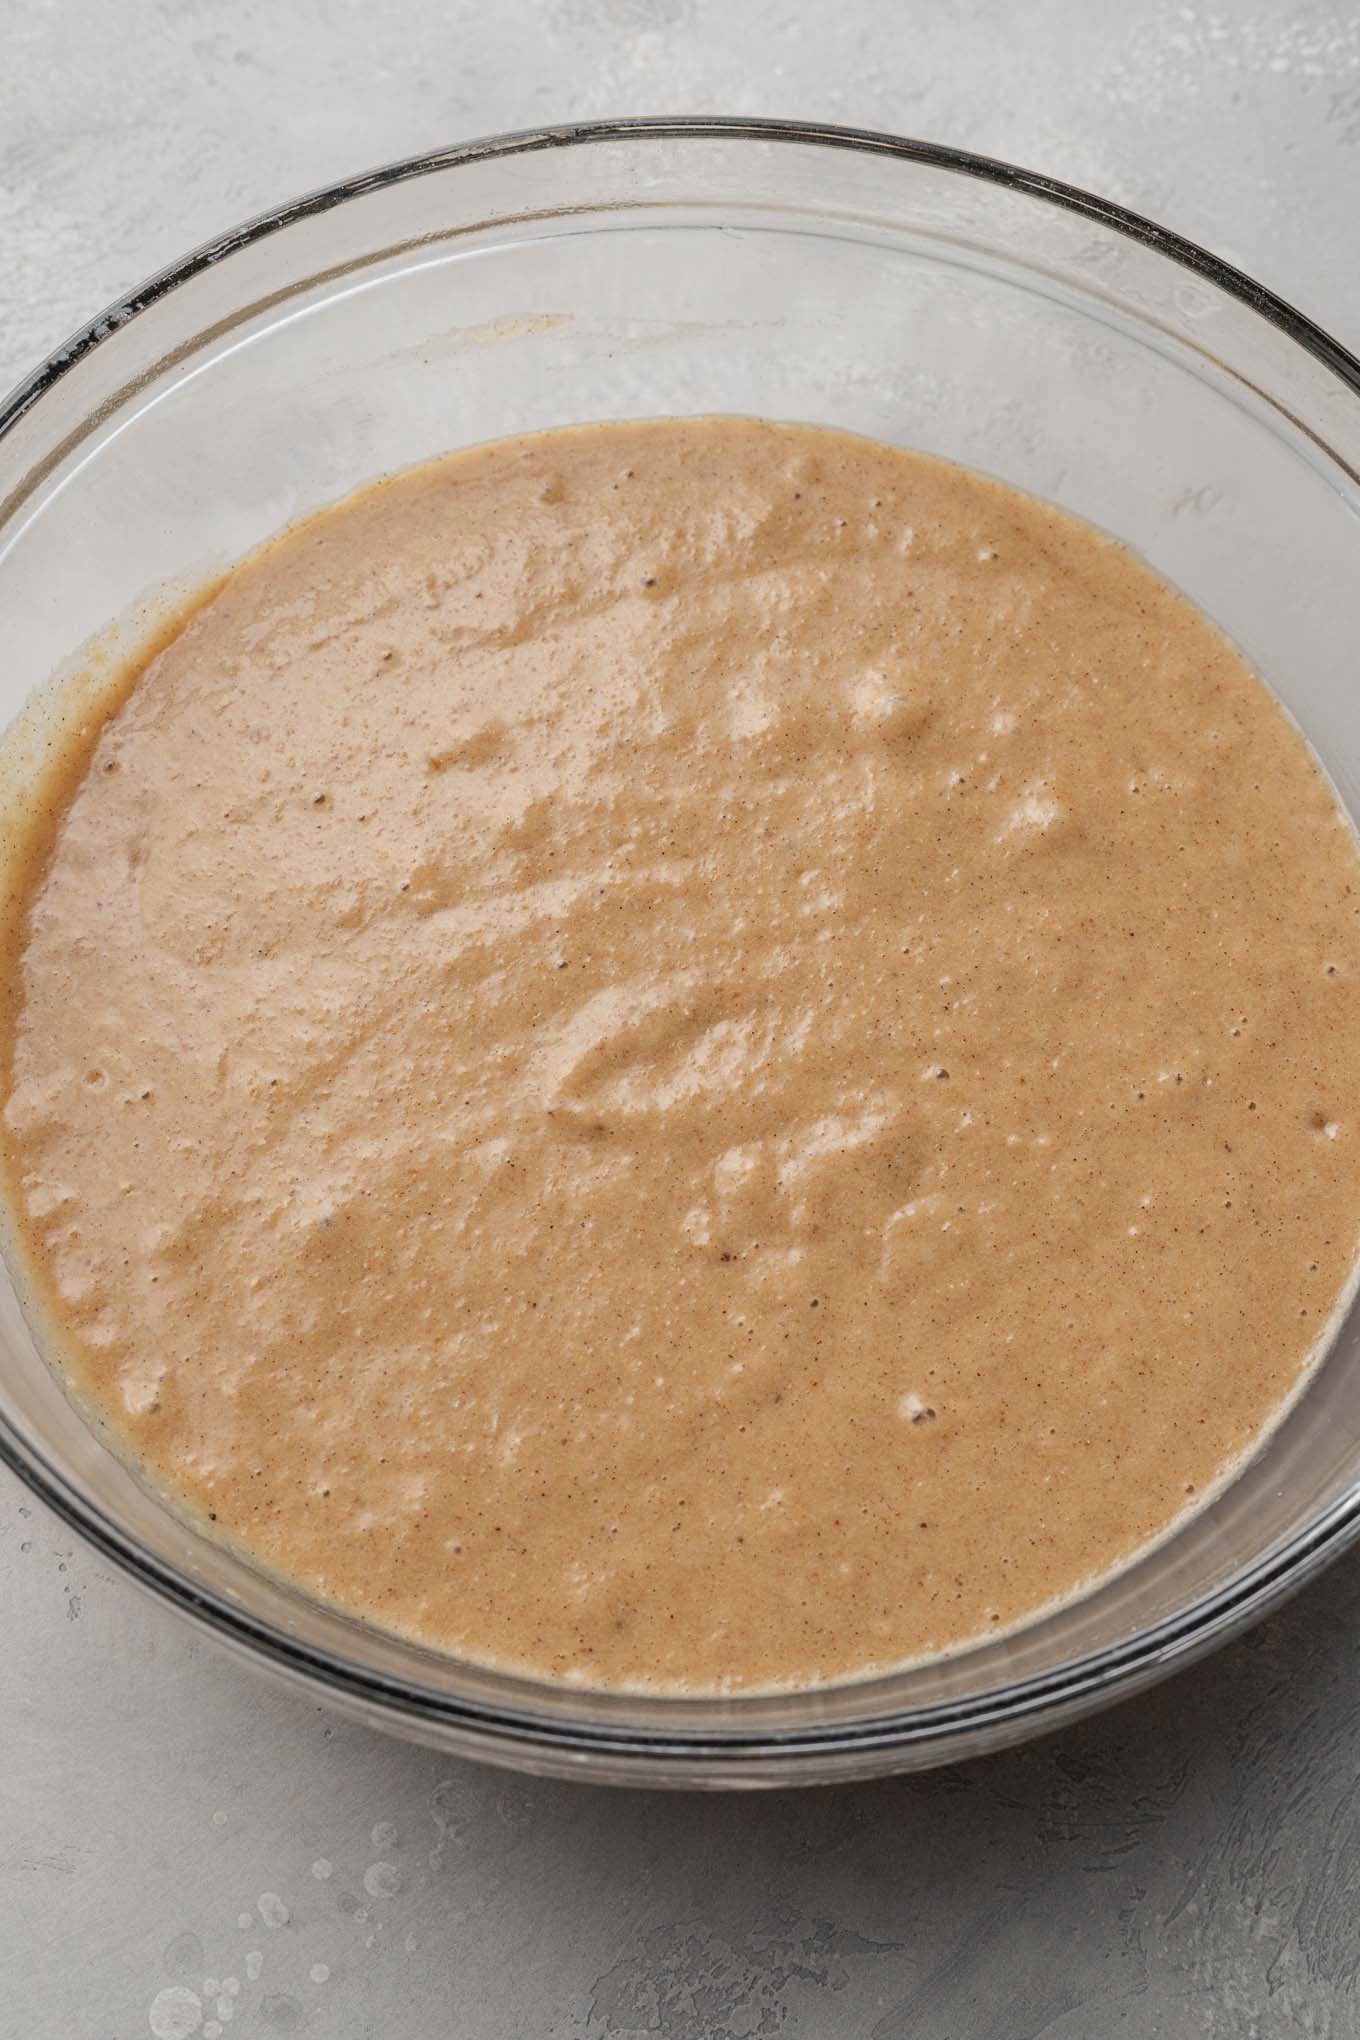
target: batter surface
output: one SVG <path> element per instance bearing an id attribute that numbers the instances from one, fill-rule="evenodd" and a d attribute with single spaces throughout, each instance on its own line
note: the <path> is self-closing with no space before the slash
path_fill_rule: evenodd
<path id="1" fill-rule="evenodd" d="M 953 467 L 834 433 L 728 418 L 579 429 L 485 447 L 399 476 L 291 530 L 247 562 L 56 757 L 15 872 L 4 1017 L 4 1137 L 19 1251 L 76 1378 L 145 1465 L 272 1566 L 382 1623 L 474 1657 L 597 1683 L 707 1689 L 828 1680 L 987 1635 L 1113 1567 L 1195 1501 L 1294 1389 L 1350 1271 L 1360 1220 L 1360 870 L 1352 837 L 1301 741 L 1243 662 L 1197 613 L 1130 555 L 1058 512 Z"/>

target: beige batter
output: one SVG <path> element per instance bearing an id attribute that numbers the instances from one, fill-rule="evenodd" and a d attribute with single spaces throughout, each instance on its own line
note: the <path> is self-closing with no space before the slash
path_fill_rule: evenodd
<path id="1" fill-rule="evenodd" d="M 81 1382 L 146 1465 L 272 1566 L 382 1623 L 471 1656 L 598 1683 L 714 1689 L 824 1680 L 940 1650 L 1012 1623 L 1119 1562 L 1201 1495 L 1293 1390 L 1349 1272 L 1360 1222 L 1360 865 L 1326 783 L 1258 681 L 1202 617 L 1129 555 L 1064 515 L 948 465 L 813 429 L 703 419 L 575 430 L 485 447 L 399 476 L 292 530 L 243 565 L 55 763 L 19 874 L 4 1029 L 7 1150 L 21 1248 Z"/>

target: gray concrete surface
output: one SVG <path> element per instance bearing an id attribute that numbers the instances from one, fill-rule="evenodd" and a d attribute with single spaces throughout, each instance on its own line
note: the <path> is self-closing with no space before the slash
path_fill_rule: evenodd
<path id="1" fill-rule="evenodd" d="M 1149 1699 L 1045 1745 L 916 1781 L 740 1802 L 673 1798 L 508 1780 L 339 1725 L 217 1660 L 87 1553 L 9 1479 L 0 1482 L 0 2028 L 17 2040 L 116 2040 L 300 2032 L 346 2040 L 628 2040 L 748 2040 L 1081 2040 L 1360 2034 L 1360 1561 L 1351 1560 L 1264 1629 Z M 12 0 L 0 13 L 0 380 L 9 381 L 100 303 L 201 237 L 279 196 L 420 146 L 544 119 L 620 111 L 764 111 L 893 127 L 1013 157 L 1149 210 L 1246 265 L 1352 343 L 1360 341 L 1360 11 L 1353 0 L 1032 0 L 1024 8 L 945 0 L 499 0 L 362 0 Z"/>

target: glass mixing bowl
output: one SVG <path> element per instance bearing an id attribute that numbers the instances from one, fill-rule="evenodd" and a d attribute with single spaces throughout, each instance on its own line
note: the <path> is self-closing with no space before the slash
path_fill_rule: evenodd
<path id="1" fill-rule="evenodd" d="M 400 163 L 283 206 L 193 253 L 103 314 L 39 369 L 0 409 L 0 612 L 5 617 L 4 714 L 37 699 L 9 752 L 19 778 L 37 761 L 49 677 L 129 646 L 164 607 L 289 521 L 369 479 L 448 448 L 574 420 L 734 411 L 824 423 L 953 457 L 1064 506 L 1124 539 L 1200 604 L 1243 649 L 1303 728 L 1353 813 L 1360 784 L 1360 364 L 1304 318 L 1200 249 L 1093 196 L 1002 164 L 888 136 L 770 122 L 701 119 L 600 123 L 492 139 Z M 73 1405 L 45 1366 L 12 1282 L 0 1294 L 0 1453 L 76 1531 L 237 1653 L 367 1722 L 474 1757 L 598 1779 L 729 1786 L 826 1780 L 936 1764 L 1035 1734 L 1133 1692 L 1242 1628 L 1319 1569 L 1360 1531 L 1360 1315 L 1351 1309 L 1317 1378 L 1242 1476 L 1178 1533 L 1082 1599 L 977 1650 L 861 1683 L 767 1697 L 648 1699 L 508 1677 L 413 1645 L 326 1606 L 217 1543 L 137 1478 Z"/>

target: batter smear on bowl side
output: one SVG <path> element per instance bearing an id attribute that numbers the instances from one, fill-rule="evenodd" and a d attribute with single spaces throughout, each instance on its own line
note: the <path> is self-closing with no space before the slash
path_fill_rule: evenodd
<path id="1" fill-rule="evenodd" d="M 398 475 L 291 529 L 235 569 L 162 650 L 57 742 L 12 866 L 3 1021 L 4 1141 L 14 1242 L 57 1360 L 146 1470 L 273 1568 L 381 1624 L 479 1660 L 602 1685 L 706 1691 L 816 1682 L 890 1666 L 997 1632 L 1114 1568 L 1206 1494 L 1298 1388 L 1353 1266 L 1360 1206 L 1360 864 L 1351 832 L 1299 736 L 1241 658 L 1183 598 L 1117 545 L 1053 509 L 950 465 L 820 429 L 704 418 L 579 428 L 483 447 Z"/>

